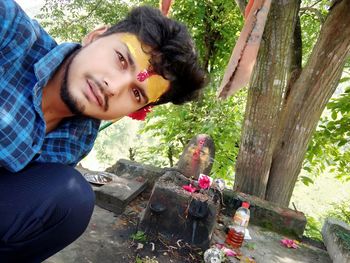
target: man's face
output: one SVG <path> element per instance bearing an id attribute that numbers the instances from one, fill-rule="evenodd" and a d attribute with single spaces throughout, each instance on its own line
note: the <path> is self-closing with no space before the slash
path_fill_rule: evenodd
<path id="1" fill-rule="evenodd" d="M 81 114 L 95 118 L 107 120 L 120 118 L 134 112 L 152 102 L 154 102 L 169 88 L 169 82 L 158 75 L 148 75 L 147 70 L 150 69 L 149 60 L 149 56 L 142 50 L 148 47 L 142 46 L 134 35 L 125 33 L 118 33 L 103 37 L 92 36 L 87 42 L 87 45 L 74 55 L 71 61 L 66 68 L 65 77 L 61 89 L 61 98 L 74 114 Z"/>

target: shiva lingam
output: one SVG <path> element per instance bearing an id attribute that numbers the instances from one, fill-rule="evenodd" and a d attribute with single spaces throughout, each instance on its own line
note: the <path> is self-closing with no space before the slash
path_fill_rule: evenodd
<path id="1" fill-rule="evenodd" d="M 163 237 L 167 238 L 171 241 L 175 242 L 181 240 L 195 246 L 205 249 L 209 247 L 210 242 L 220 208 L 220 201 L 214 202 L 214 192 L 208 189 L 204 191 L 200 190 L 196 182 L 192 182 L 193 186 L 196 190 L 192 192 L 184 189 L 184 186 L 189 186 L 192 181 L 177 171 L 167 171 L 158 181 L 153 188 L 152 193 L 147 206 L 142 215 L 139 225 L 139 230 L 150 233 L 150 229 L 155 229 L 152 226 L 156 224 L 156 232 Z"/>
<path id="2" fill-rule="evenodd" d="M 179 161 L 177 165 L 177 169 L 185 176 L 192 179 L 197 180 L 200 174 L 209 174 L 211 170 L 213 163 L 215 155 L 215 146 L 213 141 L 210 136 L 204 134 L 200 134 L 192 138 L 185 148 L 182 154 L 179 159 Z"/>
<path id="3" fill-rule="evenodd" d="M 139 230 L 151 233 L 152 225 L 156 223 L 156 232 L 176 242 L 180 240 L 199 247 L 206 250 L 209 246 L 216 221 L 217 215 L 220 209 L 220 204 L 221 198 L 217 191 L 206 187 L 199 187 L 197 182 L 201 174 L 209 174 L 213 163 L 215 150 L 213 140 L 207 135 L 201 134 L 192 138 L 186 147 L 180 158 L 176 168 L 168 170 L 158 181 L 154 186 L 152 193 L 147 206 L 142 215 L 139 225 Z"/>

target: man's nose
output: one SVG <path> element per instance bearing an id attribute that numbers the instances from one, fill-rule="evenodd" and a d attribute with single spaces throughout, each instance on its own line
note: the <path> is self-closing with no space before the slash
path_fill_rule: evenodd
<path id="1" fill-rule="evenodd" d="M 107 78 L 104 81 L 105 86 L 106 84 L 105 91 L 106 95 L 111 96 L 117 96 L 129 87 L 133 80 L 133 75 L 129 72 L 124 72 L 121 74 L 115 74 L 114 76 Z"/>

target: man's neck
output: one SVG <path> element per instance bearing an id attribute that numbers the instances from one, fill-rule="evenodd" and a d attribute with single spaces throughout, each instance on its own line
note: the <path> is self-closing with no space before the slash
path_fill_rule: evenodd
<path id="1" fill-rule="evenodd" d="M 50 79 L 43 89 L 42 100 L 42 109 L 46 125 L 46 133 L 48 133 L 56 128 L 61 120 L 66 117 L 73 116 L 73 115 L 66 105 L 62 100 L 60 94 L 61 86 L 63 81 L 64 75 L 67 59 L 59 66 L 59 68 Z"/>

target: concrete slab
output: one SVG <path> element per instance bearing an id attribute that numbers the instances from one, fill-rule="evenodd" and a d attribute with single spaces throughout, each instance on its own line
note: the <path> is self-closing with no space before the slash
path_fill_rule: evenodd
<path id="1" fill-rule="evenodd" d="M 322 231 L 322 236 L 326 247 L 328 252 L 334 263 L 350 263 L 350 226 L 343 222 L 334 218 L 327 218 L 323 226 Z"/>
<path id="2" fill-rule="evenodd" d="M 117 214 L 122 213 L 131 200 L 132 200 L 144 190 L 146 189 L 147 185 L 147 180 L 141 177 L 130 179 L 116 176 L 113 178 L 113 182 L 106 184 L 98 188 L 94 189 L 96 197 L 96 204 L 101 207 L 113 212 Z"/>

